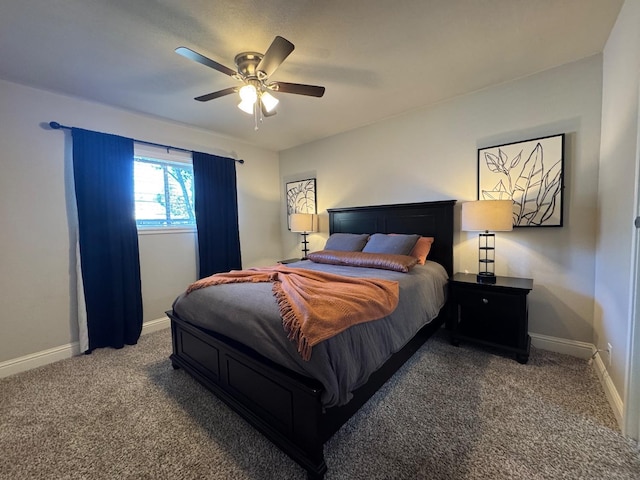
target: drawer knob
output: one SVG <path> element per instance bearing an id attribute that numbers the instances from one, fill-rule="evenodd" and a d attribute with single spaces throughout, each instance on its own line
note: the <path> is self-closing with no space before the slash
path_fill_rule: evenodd
<path id="1" fill-rule="evenodd" d="M 489 302 L 490 301 L 486 298 L 482 298 L 482 303 L 484 304 L 488 304 Z"/>

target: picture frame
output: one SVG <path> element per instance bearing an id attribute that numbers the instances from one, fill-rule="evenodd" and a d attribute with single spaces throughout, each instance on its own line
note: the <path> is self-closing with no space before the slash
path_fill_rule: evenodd
<path id="1" fill-rule="evenodd" d="M 478 200 L 513 200 L 513 227 L 563 227 L 564 163 L 564 153 L 565 133 L 478 149 Z"/>
<path id="2" fill-rule="evenodd" d="M 287 213 L 287 225 L 289 230 L 291 229 L 290 220 L 291 213 L 308 213 L 317 214 L 316 199 L 316 178 L 306 179 L 293 181 L 285 183 L 285 194 Z"/>

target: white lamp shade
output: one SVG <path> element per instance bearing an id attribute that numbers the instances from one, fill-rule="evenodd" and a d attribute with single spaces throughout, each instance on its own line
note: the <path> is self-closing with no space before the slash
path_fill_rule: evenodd
<path id="1" fill-rule="evenodd" d="M 462 204 L 462 231 L 511 231 L 513 228 L 513 220 L 512 216 L 513 204 L 513 200 L 484 200 L 480 201 L 466 202 Z"/>
<path id="2" fill-rule="evenodd" d="M 253 114 L 254 112 L 254 102 L 249 101 L 245 100 L 243 100 L 238 104 L 238 108 L 247 113 L 248 114 Z"/>
<path id="3" fill-rule="evenodd" d="M 279 102 L 279 100 L 277 99 L 268 92 L 264 92 L 261 96 L 261 100 L 267 112 L 269 112 L 273 111 Z"/>
<path id="4" fill-rule="evenodd" d="M 252 85 L 246 85 L 239 89 L 239 95 L 242 100 L 247 102 L 254 103 L 257 99 L 257 92 L 256 88 Z"/>
<path id="5" fill-rule="evenodd" d="M 290 215 L 290 226 L 292 232 L 297 232 L 301 233 L 305 232 L 317 232 L 317 223 L 315 220 L 316 215 L 312 214 L 304 213 L 295 213 Z"/>
<path id="6" fill-rule="evenodd" d="M 239 95 L 242 101 L 238 104 L 238 108 L 245 112 L 249 114 L 254 114 L 254 105 L 257 99 L 257 93 L 256 88 L 252 85 L 246 85 L 239 89 Z"/>

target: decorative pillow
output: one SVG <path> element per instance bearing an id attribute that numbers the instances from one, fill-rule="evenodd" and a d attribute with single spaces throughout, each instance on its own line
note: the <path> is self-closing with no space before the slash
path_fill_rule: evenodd
<path id="1" fill-rule="evenodd" d="M 414 257 L 405 255 L 385 254 L 380 254 L 360 252 L 350 252 L 330 250 L 323 250 L 310 253 L 307 258 L 316 263 L 351 266 L 358 267 L 365 267 L 396 271 L 406 273 L 417 264 L 418 260 Z"/>
<path id="2" fill-rule="evenodd" d="M 333 233 L 328 239 L 325 246 L 325 250 L 344 251 L 348 251 L 350 252 L 355 251 L 360 252 L 366 244 L 370 234 Z"/>
<path id="3" fill-rule="evenodd" d="M 409 255 L 420 236 L 418 235 L 389 235 L 376 233 L 369 238 L 369 240 L 362 251 L 369 253 L 378 253 L 402 255 Z"/>
<path id="4" fill-rule="evenodd" d="M 430 251 L 431 246 L 434 241 L 434 237 L 420 237 L 410 253 L 410 256 L 414 257 L 418 259 L 418 264 L 424 265 L 427 257 Z"/>

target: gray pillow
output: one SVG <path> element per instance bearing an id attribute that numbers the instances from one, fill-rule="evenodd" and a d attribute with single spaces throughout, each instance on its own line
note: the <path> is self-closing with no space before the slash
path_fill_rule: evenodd
<path id="1" fill-rule="evenodd" d="M 419 235 L 405 235 L 399 234 L 389 235 L 376 233 L 370 237 L 366 245 L 362 251 L 368 253 L 378 253 L 404 255 L 409 255 L 416 243 L 420 237 Z"/>
<path id="2" fill-rule="evenodd" d="M 328 239 L 323 250 L 346 251 L 362 251 L 370 235 L 368 234 L 333 233 Z"/>

